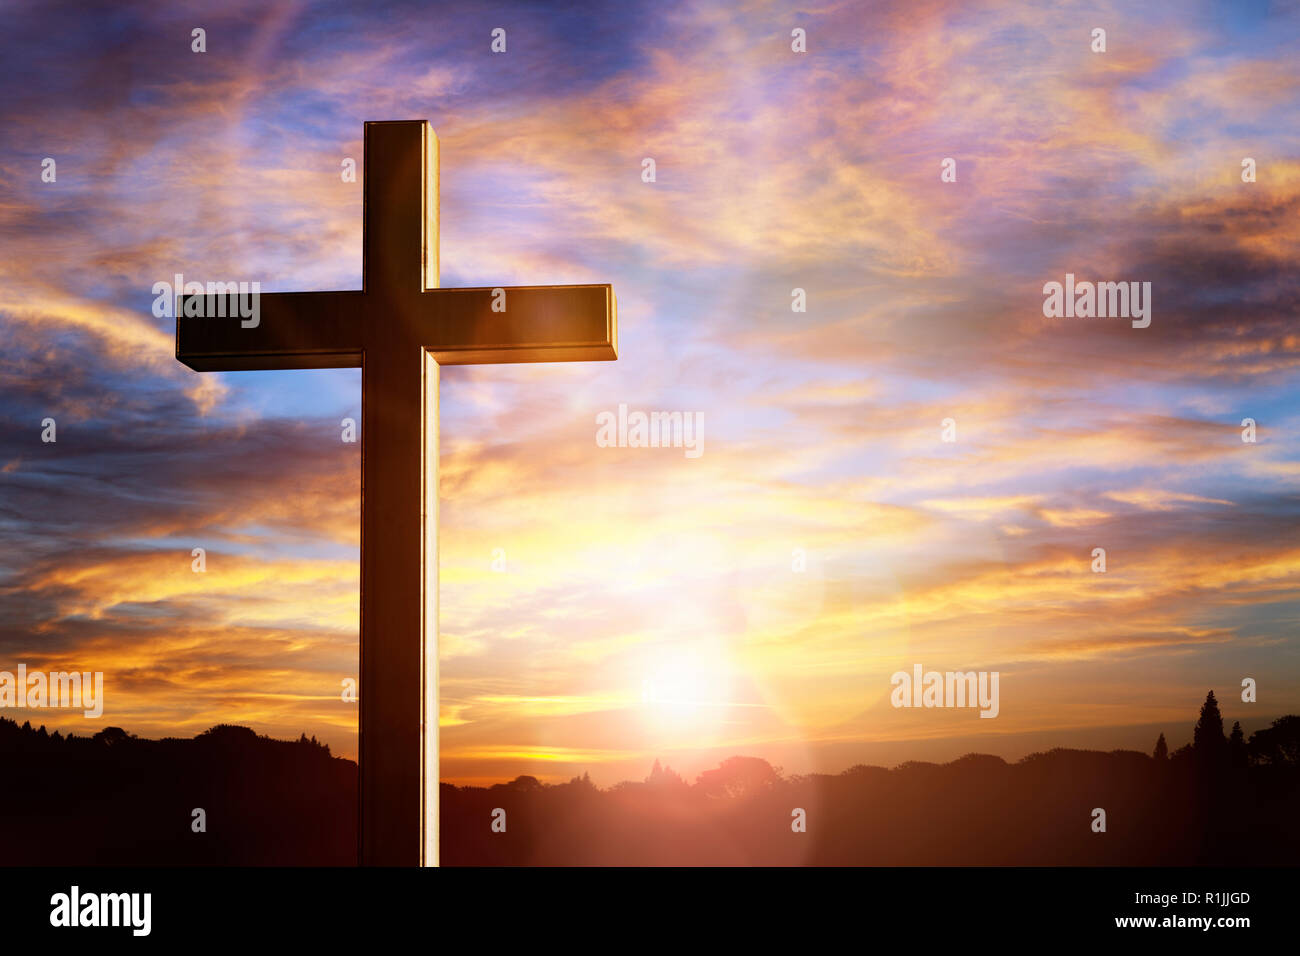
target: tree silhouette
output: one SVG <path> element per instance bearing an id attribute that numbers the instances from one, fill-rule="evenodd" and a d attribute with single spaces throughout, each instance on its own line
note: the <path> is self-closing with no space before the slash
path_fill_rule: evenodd
<path id="1" fill-rule="evenodd" d="M 92 740 L 105 746 L 117 746 L 132 738 L 125 730 L 119 727 L 107 727 L 92 736 Z M 28 725 L 24 724 L 25 730 Z"/>
<path id="2" fill-rule="evenodd" d="M 662 766 L 657 758 L 653 765 L 649 776 L 645 778 L 645 784 L 649 786 L 674 787 L 682 787 L 686 785 L 682 777 L 671 768 Z"/>
<path id="3" fill-rule="evenodd" d="M 731 757 L 690 784 L 659 760 L 642 781 L 597 787 L 586 773 L 558 786 L 525 774 L 491 787 L 440 785 L 442 861 L 449 864 L 642 865 L 1062 865 L 1290 865 L 1300 851 L 1300 716 L 1281 717 L 1246 740 L 1239 721 L 1224 738 L 1222 716 L 1211 693 L 1201 710 L 1195 741 L 1171 752 L 1162 733 L 1152 753 L 1055 749 L 1011 762 L 973 753 L 945 764 L 906 761 L 893 768 L 856 765 L 839 774 L 788 775 L 759 757 Z M 105 728 L 93 737 L 54 734 L 0 717 L 0 759 L 24 784 L 0 789 L 0 820 L 19 822 L 6 833 L 5 862 L 140 865 L 356 864 L 357 764 L 334 757 L 310 736 L 279 742 L 240 726 L 219 725 L 193 738 L 141 739 L 119 728 Z M 1088 780 L 1090 806 L 1116 807 L 1131 824 L 1132 840 L 1098 841 L 1079 822 L 1078 781 Z M 200 805 L 223 824 L 219 838 L 196 839 L 190 828 L 189 809 Z M 507 807 L 512 823 L 508 839 L 483 825 L 494 808 Z M 790 830 L 791 808 L 803 808 L 812 824 L 805 833 Z M 44 826 L 65 819 L 76 826 Z"/>
<path id="4" fill-rule="evenodd" d="M 1247 764 L 1246 750 L 1243 732 L 1239 721 L 1234 723 L 1228 743 L 1228 749 L 1231 765 L 1235 768 L 1243 767 Z"/>
<path id="5" fill-rule="evenodd" d="M 706 771 L 699 776 L 697 784 L 703 792 L 711 796 L 734 798 L 753 795 L 770 789 L 781 781 L 779 773 L 764 759 L 752 757 L 735 756 L 726 759 L 717 768 Z"/>
<path id="6" fill-rule="evenodd" d="M 1247 750 L 1251 758 L 1257 762 L 1265 765 L 1294 767 L 1300 764 L 1300 716 L 1291 715 L 1276 719 L 1269 728 L 1255 732 L 1251 736 Z"/>
<path id="7" fill-rule="evenodd" d="M 1193 740 L 1193 748 L 1199 758 L 1207 764 L 1213 764 L 1221 760 L 1226 754 L 1227 745 L 1222 717 L 1213 690 L 1210 690 L 1200 712 L 1200 717 L 1194 729 Z"/>
<path id="8" fill-rule="evenodd" d="M 25 782 L 22 787 L 0 788 L 0 820 L 6 820 L 5 863 L 15 866 L 52 862 L 77 865 L 356 865 L 357 763 L 331 757 L 323 745 L 263 738 L 247 727 L 219 725 L 192 738 L 141 739 L 119 727 L 106 727 L 90 736 L 52 733 L 0 717 L 0 761 Z M 220 835 L 198 840 L 189 826 L 193 807 L 206 808 L 210 820 L 223 820 Z M 38 825 L 13 825 L 24 820 Z"/>
<path id="9" fill-rule="evenodd" d="M 1209 695 L 1201 712 L 1196 741 L 1171 750 L 1166 735 L 1159 734 L 1153 752 L 1052 749 L 1010 763 L 997 756 L 971 754 L 944 764 L 908 760 L 892 768 L 855 765 L 839 774 L 815 773 L 788 775 L 758 757 L 730 757 L 688 784 L 657 759 L 646 777 L 592 789 L 549 785 L 511 795 L 512 805 L 490 787 L 441 785 L 441 862 L 451 865 L 1018 865 L 1287 865 L 1300 855 L 1300 717 L 1287 717 L 1245 741 L 1239 723 L 1226 738 L 1217 702 Z M 1078 781 L 1087 779 L 1091 806 L 1117 807 L 1131 828 L 1125 841 L 1097 842 L 1079 822 Z M 516 835 L 505 841 L 483 824 L 495 806 L 510 806 Z M 811 825 L 803 835 L 790 829 L 792 808 L 803 808 Z M 1230 772 L 1229 755 L 1239 761 L 1244 750 L 1247 764 Z"/>

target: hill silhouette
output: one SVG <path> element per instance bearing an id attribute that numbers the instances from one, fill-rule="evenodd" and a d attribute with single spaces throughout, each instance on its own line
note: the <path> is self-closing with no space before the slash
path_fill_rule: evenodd
<path id="1" fill-rule="evenodd" d="M 441 859 L 444 865 L 1096 865 L 1295 865 L 1300 849 L 1300 717 L 1283 717 L 1245 741 L 1238 723 L 1228 737 L 1212 690 L 1193 730 L 1193 743 L 1170 754 L 1162 733 L 1149 756 L 1141 752 L 1052 749 L 1009 763 L 996 756 L 970 754 L 946 764 L 909 761 L 894 768 L 855 766 L 839 774 L 785 775 L 758 757 L 731 757 L 690 783 L 656 761 L 647 778 L 601 790 L 584 777 L 549 787 L 526 775 L 488 788 L 441 785 Z M 1105 832 L 1094 831 L 1096 809 L 1105 810 Z M 794 830 L 798 810 L 803 812 L 804 832 Z"/>
<path id="2" fill-rule="evenodd" d="M 1151 753 L 1054 749 L 1011 762 L 975 753 L 947 763 L 906 762 L 893 769 L 856 765 L 839 774 L 784 775 L 759 757 L 733 756 L 690 782 L 656 760 L 647 778 L 599 789 L 586 775 L 552 786 L 527 775 L 488 787 L 441 786 L 441 858 L 445 865 L 1293 865 L 1300 855 L 1300 716 L 1282 717 L 1245 740 L 1238 723 L 1228 735 L 1211 691 L 1193 733 L 1194 743 L 1169 753 L 1162 733 Z M 357 765 L 305 737 L 291 743 L 258 736 L 248 728 L 221 725 L 191 739 L 143 740 L 111 727 L 89 738 L 59 736 L 0 718 L 0 757 L 11 772 L 0 792 L 0 814 L 8 822 L 5 859 L 7 864 L 248 864 L 353 865 L 356 860 Z M 192 832 L 192 809 L 206 810 L 207 833 Z M 1097 808 L 1105 810 L 1105 832 L 1094 830 Z M 791 827 L 801 810 L 805 831 Z"/>
<path id="3" fill-rule="evenodd" d="M 249 728 L 221 724 L 191 739 L 142 739 L 110 726 L 90 737 L 54 734 L 0 717 L 0 758 L 6 770 L 4 787 L 0 787 L 0 819 L 5 820 L 5 865 L 123 864 L 127 865 L 240 864 L 354 865 L 357 858 L 357 763 L 331 756 L 327 747 L 305 737 L 291 743 L 258 736 Z M 206 833 L 192 831 L 195 808 L 205 811 Z"/>

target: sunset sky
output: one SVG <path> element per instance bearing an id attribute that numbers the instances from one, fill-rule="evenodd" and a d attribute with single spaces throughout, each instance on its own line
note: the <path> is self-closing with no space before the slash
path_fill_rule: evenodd
<path id="1" fill-rule="evenodd" d="M 295 739 L 304 731 L 355 757 L 357 708 L 339 697 L 358 665 L 359 445 L 341 442 L 341 418 L 360 418 L 360 370 L 196 374 L 174 359 L 174 321 L 152 316 L 153 283 L 172 278 L 261 281 L 263 292 L 360 288 L 364 120 L 428 119 L 441 140 L 442 285 L 613 283 L 619 304 L 619 361 L 442 370 L 441 574 L 442 778 L 460 783 L 589 773 L 599 785 L 645 776 L 656 757 L 691 777 L 732 753 L 760 756 L 792 773 L 1063 746 L 1150 749 L 1159 731 L 1181 746 L 1210 687 L 1247 733 L 1300 708 L 1300 7 L 1295 3 L 1035 3 L 905 0 L 895 3 L 776 3 L 440 4 L 226 3 L 0 4 L 0 668 L 103 670 L 106 708 L 98 722 L 60 711 L 0 713 L 85 735 L 113 724 L 143 736 L 190 735 L 224 721 Z M 925 669 L 1000 671 L 1000 715 L 890 707 L 891 673 Z M 1150 328 L 1121 319 L 1044 319 L 1042 286 L 1066 275 L 1153 284 Z M 597 447 L 596 416 L 619 407 L 704 414 L 703 450 Z M 1241 678 L 1258 680 L 1258 703 L 1240 702 Z M 507 30 L 507 53 L 489 51 L 492 28 Z M 792 28 L 807 30 L 807 54 L 791 52 Z M 191 53 L 192 28 L 206 29 L 207 53 Z M 807 313 L 791 312 L 791 289 L 806 289 Z M 939 181 L 944 157 L 957 160 L 957 182 Z M 192 548 L 206 548 L 207 572 L 191 572 Z M 57 160 L 57 182 L 41 182 L 42 158 Z M 1091 52 L 1093 27 L 1107 30 L 1107 52 Z M 41 442 L 44 418 L 57 420 L 57 443 Z M 1258 422 L 1257 443 L 1242 442 L 1242 419 Z M 1091 572 L 1095 547 L 1107 549 L 1107 572 Z M 1242 182 L 1242 158 L 1256 160 L 1257 182 Z M 341 181 L 346 157 L 357 159 L 358 182 Z"/>

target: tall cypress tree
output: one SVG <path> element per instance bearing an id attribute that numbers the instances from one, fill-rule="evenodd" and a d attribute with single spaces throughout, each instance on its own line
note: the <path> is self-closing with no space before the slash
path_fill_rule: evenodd
<path id="1" fill-rule="evenodd" d="M 1163 732 L 1158 737 L 1153 753 L 1154 760 L 1162 761 L 1166 760 L 1168 756 L 1168 750 L 1166 741 Z"/>
<path id="2" fill-rule="evenodd" d="M 1199 756 L 1209 759 L 1220 757 L 1225 753 L 1227 744 L 1222 717 L 1213 690 L 1210 690 L 1200 712 L 1200 717 L 1194 729 L 1193 748 Z"/>

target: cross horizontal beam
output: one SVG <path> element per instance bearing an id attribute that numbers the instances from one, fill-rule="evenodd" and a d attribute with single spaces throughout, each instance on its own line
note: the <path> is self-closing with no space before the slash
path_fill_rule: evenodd
<path id="1" fill-rule="evenodd" d="M 214 371 L 359 367 L 368 341 L 381 341 L 385 349 L 396 340 L 427 350 L 440 365 L 617 360 L 617 304 L 611 285 L 584 285 L 501 287 L 504 297 L 493 288 L 441 288 L 425 290 L 412 297 L 391 297 L 361 291 L 269 293 L 260 296 L 257 326 L 245 327 L 236 296 L 183 296 L 177 312 L 176 358 L 195 371 Z M 504 303 L 504 311 L 493 311 L 494 303 Z"/>

